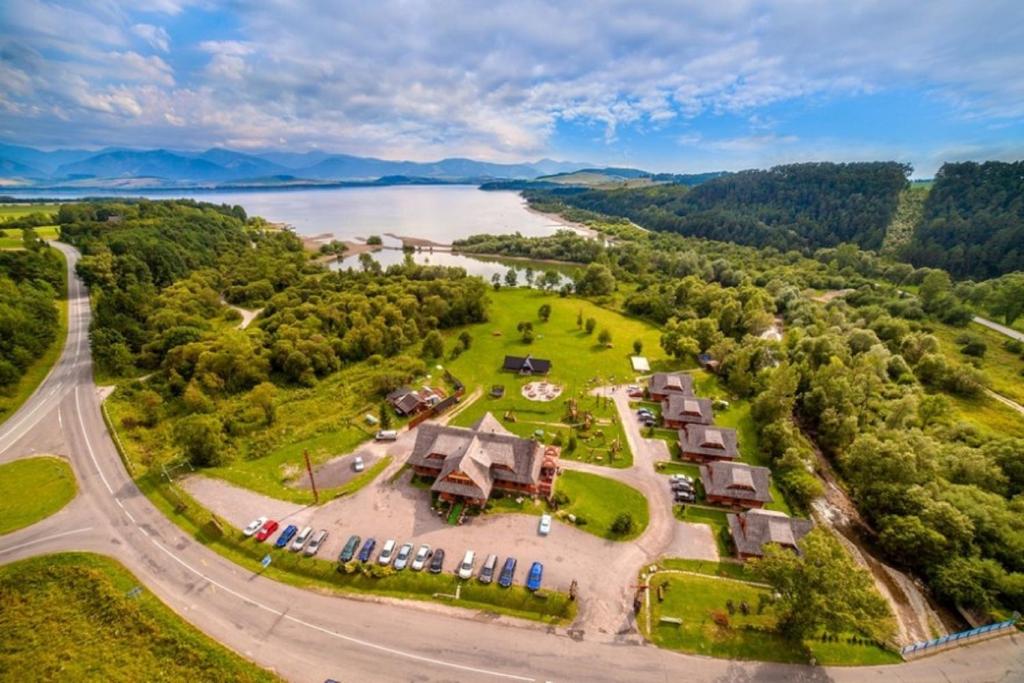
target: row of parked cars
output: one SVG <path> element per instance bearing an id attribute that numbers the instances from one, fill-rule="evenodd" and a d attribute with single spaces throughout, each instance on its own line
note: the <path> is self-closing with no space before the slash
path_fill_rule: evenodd
<path id="1" fill-rule="evenodd" d="M 437 575 L 444 570 L 445 550 L 422 543 L 417 549 L 412 543 L 404 543 L 400 547 L 395 539 L 387 539 L 376 556 L 376 563 L 382 566 L 391 566 L 396 570 L 428 571 Z M 493 583 L 497 572 L 497 584 L 506 589 L 513 584 L 517 567 L 517 558 L 507 557 L 499 572 L 498 567 L 499 557 L 495 554 L 489 554 L 476 574 L 478 580 L 484 584 Z M 339 555 L 339 562 L 344 565 L 354 559 L 360 562 L 372 562 L 377 543 L 376 539 L 371 537 L 364 540 L 358 535 L 351 535 Z M 473 550 L 467 550 L 455 571 L 459 578 L 466 580 L 472 579 L 475 571 L 476 555 Z M 528 589 L 536 591 L 542 586 L 543 564 L 535 561 L 530 567 L 526 584 Z"/>
<path id="2" fill-rule="evenodd" d="M 696 492 L 693 478 L 684 474 L 672 474 L 669 479 L 669 483 L 676 503 L 692 503 L 696 502 Z"/>
<path id="3" fill-rule="evenodd" d="M 653 427 L 657 425 L 657 418 L 651 410 L 645 407 L 642 407 L 637 410 L 638 421 L 645 427 Z"/>
<path id="4" fill-rule="evenodd" d="M 411 543 L 399 544 L 393 539 L 388 539 L 381 548 L 375 562 L 382 566 L 390 566 L 399 571 L 409 568 L 413 571 L 426 570 L 431 573 L 439 574 L 444 570 L 445 552 L 442 548 L 433 549 L 428 544 L 421 544 L 418 549 Z M 290 524 L 283 529 L 274 542 L 275 547 L 282 549 L 289 548 L 294 552 L 301 552 L 310 557 L 316 555 L 328 537 L 328 532 L 325 528 L 315 532 L 308 526 L 301 529 L 296 525 Z M 490 553 L 477 573 L 477 579 L 484 584 L 493 583 L 497 571 L 497 584 L 507 589 L 513 584 L 517 567 L 517 558 L 508 556 L 498 572 L 498 555 Z M 377 542 L 374 538 L 361 539 L 359 535 L 351 535 L 339 555 L 339 563 L 344 564 L 354 559 L 364 563 L 372 561 Z M 279 528 L 279 522 L 260 516 L 244 528 L 243 534 L 260 542 L 267 541 Z M 476 555 L 473 550 L 467 550 L 455 571 L 460 578 L 467 580 L 472 578 L 475 571 Z M 535 591 L 540 589 L 543 576 L 543 564 L 535 561 L 530 568 L 526 583 L 528 589 Z M 550 516 L 546 527 L 550 530 Z"/>

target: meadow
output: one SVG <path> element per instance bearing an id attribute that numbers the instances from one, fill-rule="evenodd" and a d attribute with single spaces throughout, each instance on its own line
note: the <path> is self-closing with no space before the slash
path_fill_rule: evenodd
<path id="1" fill-rule="evenodd" d="M 75 497 L 77 489 L 74 475 L 66 460 L 53 456 L 35 456 L 17 460 L 0 465 L 0 534 L 5 534 L 31 525 L 57 512 Z"/>

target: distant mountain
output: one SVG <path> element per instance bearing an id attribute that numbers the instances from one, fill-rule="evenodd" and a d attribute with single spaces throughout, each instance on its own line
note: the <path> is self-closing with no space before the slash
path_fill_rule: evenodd
<path id="1" fill-rule="evenodd" d="M 61 150 L 46 152 L 22 146 L 0 144 L 0 178 L 40 188 L 69 186 L 101 188 L 126 185 L 127 181 L 136 180 L 148 186 L 183 188 L 194 186 L 213 187 L 229 184 L 254 187 L 264 182 L 293 185 L 376 181 L 385 177 L 389 182 L 484 182 L 489 180 L 514 179 L 530 180 L 546 174 L 572 172 L 589 165 L 543 159 L 533 163 L 492 163 L 463 158 L 448 158 L 433 162 L 398 161 L 316 151 L 303 153 L 273 152 L 253 154 L 222 148 L 215 148 L 200 152 L 168 150 L 140 150 L 109 148 L 94 152 L 83 150 Z"/>

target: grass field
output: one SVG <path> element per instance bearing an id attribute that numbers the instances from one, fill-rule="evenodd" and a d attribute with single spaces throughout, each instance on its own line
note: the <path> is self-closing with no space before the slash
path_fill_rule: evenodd
<path id="1" fill-rule="evenodd" d="M 671 363 L 659 346 L 660 332 L 656 327 L 577 298 L 562 298 L 554 294 L 518 288 L 491 292 L 490 321 L 465 328 L 473 337 L 471 348 L 447 364 L 447 368 L 467 386 L 467 392 L 481 386 L 486 394 L 461 413 L 452 423 L 467 427 L 489 410 L 511 431 L 528 438 L 541 429 L 549 442 L 559 433 L 568 442 L 567 399 L 576 396 L 580 411 L 591 411 L 596 422 L 589 432 L 581 432 L 576 451 L 563 451 L 563 458 L 627 468 L 633 461 L 615 407 L 609 401 L 588 395 L 590 389 L 602 385 L 632 381 L 634 377 L 629 361 L 634 340 L 640 340 L 653 369 L 666 369 Z M 563 386 L 563 394 L 549 402 L 532 401 L 522 396 L 521 387 L 537 377 L 521 377 L 501 370 L 505 355 L 528 355 L 552 360 L 552 370 L 546 380 Z M 523 342 L 516 326 L 522 321 L 532 322 L 536 338 L 532 345 Z M 575 324 L 579 314 L 597 321 L 595 333 L 588 335 Z M 603 328 L 613 332 L 612 348 L 604 348 L 597 343 L 597 335 Z M 547 303 L 552 309 L 549 322 L 542 322 L 538 316 L 538 308 Z M 489 397 L 492 385 L 504 385 L 506 395 L 499 399 Z M 621 449 L 610 462 L 612 444 L 617 441 Z M 454 338 L 463 330 L 454 330 L 448 336 L 450 348 Z M 509 410 L 515 416 L 515 422 L 502 420 Z"/>
<path id="2" fill-rule="evenodd" d="M 650 579 L 651 619 L 650 633 L 644 634 L 661 647 L 710 656 L 735 659 L 789 662 L 807 662 L 812 657 L 820 664 L 847 665 L 872 665 L 896 663 L 900 661 L 899 656 L 874 645 L 853 644 L 842 636 L 835 642 L 806 641 L 802 643 L 792 641 L 775 632 L 776 618 L 769 600 L 770 592 L 766 588 L 723 576 L 736 570 L 715 571 L 705 568 L 706 576 L 671 573 L 657 573 Z M 661 623 L 661 617 L 680 619 L 682 624 Z M 664 602 L 658 602 L 657 586 L 663 586 Z M 743 615 L 739 605 L 744 602 L 749 606 L 748 614 Z M 735 610 L 730 615 L 727 604 L 731 600 Z M 642 627 L 646 630 L 646 620 L 641 618 Z"/>
<path id="3" fill-rule="evenodd" d="M 955 340 L 963 335 L 983 340 L 987 347 L 986 354 L 978 361 L 978 368 L 986 377 L 991 389 L 1023 405 L 1024 402 L 1024 360 L 1019 353 L 1012 353 L 1003 346 L 1008 339 L 1005 335 L 973 323 L 965 328 L 957 328 L 939 323 L 929 322 L 929 326 L 940 343 L 943 354 L 949 359 L 959 363 L 972 363 L 974 359 L 960 352 L 961 345 Z"/>
<path id="4" fill-rule="evenodd" d="M 55 214 L 59 209 L 59 204 L 34 203 L 32 204 L 4 204 L 0 205 L 0 223 L 11 219 L 20 218 L 33 213 L 44 213 Z"/>
<path id="5" fill-rule="evenodd" d="M 0 249 L 19 249 L 23 248 L 23 237 L 21 229 L 0 229 Z M 39 238 L 49 240 L 58 238 L 58 226 L 43 226 L 34 229 Z"/>
<path id="6" fill-rule="evenodd" d="M 38 456 L 13 461 L 0 466 L 0 534 L 5 534 L 35 523 L 57 512 L 76 496 L 76 483 L 73 471 L 64 459 L 48 456 Z"/>
<path id="7" fill-rule="evenodd" d="M 148 591 L 142 590 L 134 598 L 128 593 L 140 585 L 137 579 L 115 560 L 91 554 L 71 553 L 33 558 L 0 567 L 0 606 L 4 635 L 0 644 L 0 679 L 12 681 L 157 681 L 279 681 L 273 674 L 254 665 L 190 626 Z"/>

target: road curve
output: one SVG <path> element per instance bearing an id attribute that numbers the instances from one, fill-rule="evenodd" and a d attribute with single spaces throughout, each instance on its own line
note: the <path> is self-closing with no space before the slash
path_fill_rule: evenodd
<path id="1" fill-rule="evenodd" d="M 895 667 L 827 669 L 753 662 L 736 662 L 677 654 L 652 647 L 573 639 L 560 630 L 494 623 L 490 617 L 468 612 L 464 618 L 438 613 L 419 605 L 364 601 L 305 591 L 254 575 L 187 537 L 143 496 L 125 470 L 102 420 L 99 399 L 93 382 L 87 336 L 90 314 L 86 291 L 73 272 L 78 253 L 67 245 L 56 245 L 67 255 L 69 271 L 69 336 L 63 354 L 51 374 L 21 410 L 0 427 L 0 460 L 28 455 L 44 447 L 68 456 L 79 483 L 79 496 L 61 512 L 29 528 L 0 537 L 0 564 L 43 553 L 79 550 L 111 555 L 126 565 L 146 587 L 197 628 L 240 653 L 294 681 L 321 681 L 329 676 L 341 680 L 418 681 L 663 681 L 682 678 L 689 681 L 898 680 L 907 683 L 946 680 L 987 682 L 1024 680 L 1024 637 L 1015 635 Z"/>
<path id="2" fill-rule="evenodd" d="M 986 327 L 1018 341 L 1024 342 L 1024 334 L 1018 331 L 995 322 L 975 315 L 973 322 Z"/>

